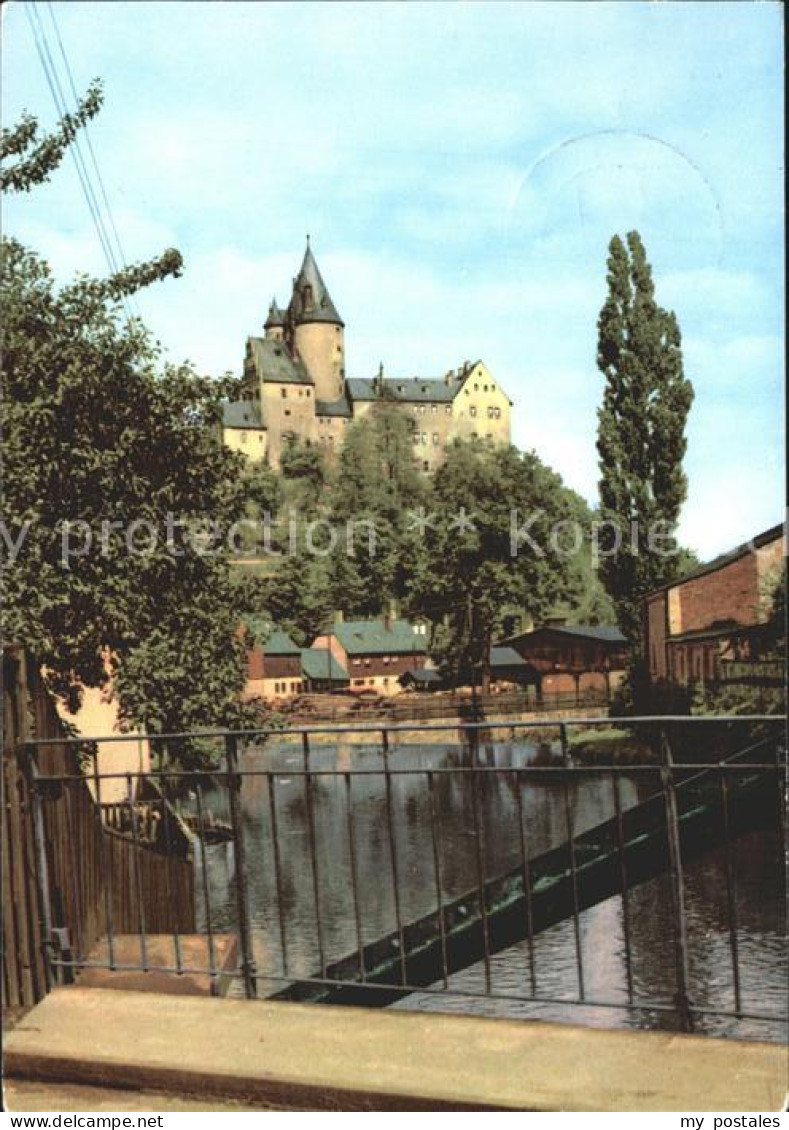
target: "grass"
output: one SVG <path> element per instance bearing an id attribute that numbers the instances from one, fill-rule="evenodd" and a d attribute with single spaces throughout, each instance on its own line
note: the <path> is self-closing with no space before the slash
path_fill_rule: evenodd
<path id="1" fill-rule="evenodd" d="M 655 761 L 655 754 L 651 747 L 629 728 L 610 727 L 602 729 L 570 730 L 569 735 L 570 752 L 575 760 L 590 763 L 613 764 L 629 764 Z"/>

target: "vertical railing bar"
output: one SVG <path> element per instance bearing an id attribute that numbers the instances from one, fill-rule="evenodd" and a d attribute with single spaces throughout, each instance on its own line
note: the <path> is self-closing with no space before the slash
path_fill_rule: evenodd
<path id="1" fill-rule="evenodd" d="M 345 782 L 346 814 L 354 912 L 361 981 L 366 982 L 367 975 L 366 968 L 359 893 L 356 852 L 356 843 L 353 813 L 351 773 L 345 771 L 343 775 Z"/>
<path id="2" fill-rule="evenodd" d="M 399 944 L 399 960 L 402 985 L 408 985 L 408 980 L 404 933 L 402 919 L 395 835 L 394 831 L 391 776 L 389 762 L 389 749 L 388 732 L 384 729 L 382 733 L 382 754 L 384 768 L 388 842 L 393 888 L 393 892 L 396 926 Z"/>
<path id="3" fill-rule="evenodd" d="M 484 865 L 484 854 L 482 842 L 482 834 L 478 804 L 478 789 L 477 774 L 474 770 L 471 774 L 472 808 L 474 827 L 475 849 L 478 888 L 483 944 L 485 987 L 487 993 L 491 992 L 490 944 L 487 900 L 485 888 Z M 477 753 L 478 747 L 472 751 L 473 765 L 477 765 Z"/>
<path id="4" fill-rule="evenodd" d="M 689 995 L 689 967 L 686 916 L 684 900 L 684 881 L 679 830 L 679 820 L 672 752 L 665 726 L 660 726 L 660 738 L 661 780 L 666 811 L 668 852 L 674 924 L 676 985 L 676 1009 L 683 1031 L 689 1032 L 693 1030 L 693 1020 Z"/>
<path id="5" fill-rule="evenodd" d="M 432 771 L 428 770 L 427 774 L 428 796 L 430 815 L 432 848 L 433 856 L 437 911 L 439 931 L 442 967 L 442 976 L 444 988 L 448 989 L 448 959 L 445 914 L 443 900 L 443 887 L 441 869 L 441 852 L 440 819 L 436 804 L 434 778 Z"/>
<path id="6" fill-rule="evenodd" d="M 126 774 L 127 794 L 134 852 L 133 857 L 133 866 L 137 899 L 141 967 L 144 973 L 148 971 L 146 919 L 141 875 L 139 830 L 133 795 L 132 774 Z"/>
<path id="7" fill-rule="evenodd" d="M 237 737 L 229 732 L 225 737 L 225 752 L 228 780 L 229 804 L 234 841 L 235 867 L 235 883 L 238 923 L 238 931 L 242 965 L 242 976 L 247 999 L 255 999 L 257 995 L 256 971 L 250 923 L 247 887 L 246 854 L 242 809 L 240 799 L 242 780 L 238 767 Z"/>
<path id="8" fill-rule="evenodd" d="M 325 980 L 327 976 L 327 969 L 323 935 L 322 918 L 320 906 L 320 891 L 312 794 L 312 775 L 310 771 L 310 747 L 307 733 L 302 734 L 303 758 L 305 777 L 305 797 L 307 812 L 308 838 L 313 885 L 314 908 L 321 975 Z"/>
<path id="9" fill-rule="evenodd" d="M 736 904 L 736 883 L 735 860 L 731 836 L 729 809 L 729 788 L 725 773 L 720 778 L 724 843 L 727 900 L 735 1005 L 735 1011 L 739 1016 L 742 1012 L 741 981 L 740 973 L 738 931 L 738 920 Z"/>
<path id="10" fill-rule="evenodd" d="M 71 873 L 74 903 L 75 921 L 70 924 L 73 938 L 73 949 L 74 967 L 79 966 L 80 958 L 85 956 L 84 935 L 83 931 L 85 920 L 83 905 L 82 894 L 78 877 L 76 823 L 73 811 L 73 796 L 69 781 L 64 784 L 64 793 L 66 824 L 67 835 L 71 849 L 70 855 L 72 860 Z"/>
<path id="11" fill-rule="evenodd" d="M 107 869 L 107 840 L 104 829 L 103 812 L 101 796 L 101 777 L 98 764 L 98 745 L 95 745 L 91 754 L 93 763 L 95 794 L 95 802 L 98 826 L 99 844 L 99 864 L 103 882 L 106 921 L 107 927 L 108 962 L 110 970 L 115 970 L 114 937 L 114 924 L 113 901 L 114 885 L 112 876 L 113 862 L 111 857 Z"/>
<path id="12" fill-rule="evenodd" d="M 213 933 L 212 910 L 206 854 L 206 845 L 205 838 L 198 836 L 197 841 L 199 847 L 202 884 L 203 888 L 203 899 L 206 917 L 206 928 L 209 960 L 210 982 L 210 996 L 218 996 L 218 974 Z M 202 797 L 202 785 L 196 780 L 195 785 L 198 828 L 204 828 L 204 813 Z"/>
<path id="13" fill-rule="evenodd" d="M 570 765 L 569 745 L 566 726 L 562 723 L 559 728 L 563 763 L 565 771 L 562 775 L 565 816 L 568 846 L 573 907 L 573 916 L 576 957 L 576 967 L 580 1001 L 585 999 L 582 943 L 580 925 L 576 851 L 575 845 L 574 826 L 571 807 L 569 777 Z"/>
<path id="14" fill-rule="evenodd" d="M 46 991 L 49 992 L 56 980 L 52 964 L 53 955 L 52 950 L 53 942 L 51 904 L 51 890 L 46 845 L 46 835 L 43 810 L 43 800 L 40 787 L 41 776 L 38 769 L 37 746 L 28 743 L 25 747 L 25 779 L 32 816 L 34 849 L 34 865 L 38 889 L 39 911 L 39 920 L 42 932 L 41 947 Z"/>
<path id="15" fill-rule="evenodd" d="M 281 950 L 283 976 L 289 976 L 289 966 L 287 954 L 285 919 L 283 900 L 283 892 L 277 818 L 276 814 L 275 777 L 272 772 L 266 772 L 268 790 L 270 819 L 273 849 L 273 858 Z"/>
<path id="16" fill-rule="evenodd" d="M 534 941 L 534 931 L 532 897 L 532 886 L 531 871 L 528 856 L 524 822 L 521 773 L 515 769 L 514 777 L 516 802 L 518 813 L 519 841 L 525 904 L 529 960 L 530 978 L 532 995 L 536 996 L 537 988 Z"/>
<path id="17" fill-rule="evenodd" d="M 171 912 L 175 910 L 175 902 L 173 896 L 174 887 L 172 879 L 172 846 L 170 820 L 170 806 L 166 799 L 167 787 L 167 779 L 164 775 L 159 778 L 161 816 L 165 853 L 165 878 L 168 902 L 171 908 Z M 177 915 L 173 915 L 173 945 L 177 971 L 181 974 L 183 965 Z"/>
<path id="18" fill-rule="evenodd" d="M 614 770 L 611 777 L 615 814 L 615 822 L 620 883 L 620 892 L 622 904 L 623 933 L 625 952 L 625 964 L 628 1002 L 632 1005 L 634 998 L 631 945 L 630 934 L 629 889 L 628 881 L 624 842 L 623 821 L 621 802 L 619 774 Z"/>

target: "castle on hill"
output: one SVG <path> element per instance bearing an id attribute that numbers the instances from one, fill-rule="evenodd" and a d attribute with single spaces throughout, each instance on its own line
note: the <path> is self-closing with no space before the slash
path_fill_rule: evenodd
<path id="1" fill-rule="evenodd" d="M 302 265 L 293 282 L 292 297 L 284 312 L 273 299 L 264 326 L 264 335 L 247 338 L 244 365 L 245 398 L 223 405 L 223 438 L 226 445 L 255 461 L 265 460 L 277 468 L 285 445 L 299 438 L 323 449 L 330 458 L 341 448 L 349 422 L 363 417 L 383 401 L 400 409 L 411 423 L 415 456 L 422 471 L 433 472 L 443 460 L 447 444 L 454 438 L 489 437 L 496 442 L 509 443 L 511 402 L 482 361 L 466 362 L 438 378 L 396 378 L 383 376 L 383 367 L 375 377 L 346 377 L 344 325 L 319 270 L 308 241 Z"/>

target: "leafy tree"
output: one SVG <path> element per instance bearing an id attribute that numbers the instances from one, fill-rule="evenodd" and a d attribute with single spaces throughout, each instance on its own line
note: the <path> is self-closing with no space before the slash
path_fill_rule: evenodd
<path id="1" fill-rule="evenodd" d="M 308 553 L 301 547 L 297 552 L 283 557 L 269 575 L 256 581 L 254 594 L 248 604 L 247 611 L 266 617 L 290 634 L 298 645 L 307 646 L 330 623 L 333 608 L 327 577 L 328 566 L 325 558 Z"/>
<path id="2" fill-rule="evenodd" d="M 299 437 L 284 445 L 281 455 L 280 469 L 284 487 L 287 493 L 287 502 L 295 509 L 304 514 L 314 513 L 321 503 L 329 482 L 329 473 L 324 456 L 319 448 Z"/>
<path id="3" fill-rule="evenodd" d="M 656 303 L 651 269 L 639 233 L 629 232 L 626 246 L 617 235 L 610 241 L 608 263 L 608 295 L 598 319 L 598 365 L 606 380 L 602 406 L 598 413 L 598 449 L 601 470 L 600 489 L 601 517 L 607 524 L 599 573 L 615 607 L 620 628 L 627 638 L 636 664 L 640 659 L 642 647 L 641 598 L 650 590 L 677 577 L 678 558 L 654 549 L 666 547 L 666 539 L 649 542 L 658 535 L 673 537 L 688 484 L 681 465 L 686 451 L 685 426 L 693 398 L 692 384 L 684 377 L 680 331 L 675 315 Z M 615 548 L 616 530 L 622 542 Z"/>
<path id="4" fill-rule="evenodd" d="M 331 593 L 335 606 L 350 616 L 375 616 L 388 609 L 392 602 L 402 599 L 409 579 L 408 564 L 413 539 L 410 514 L 424 499 L 426 488 L 414 461 L 411 429 L 407 419 L 384 400 L 375 406 L 369 416 L 350 424 L 339 458 L 337 471 L 331 494 L 331 516 L 339 534 L 336 551 L 332 556 L 330 578 Z M 348 523 L 354 524 L 350 533 Z"/>
<path id="5" fill-rule="evenodd" d="M 244 683 L 243 648 L 238 636 L 237 588 L 230 584 L 227 547 L 221 537 L 211 536 L 209 523 L 219 517 L 228 523 L 243 515 L 242 460 L 215 442 L 222 383 L 199 377 L 187 366 L 162 366 L 151 337 L 138 321 L 125 321 L 118 302 L 141 287 L 180 273 L 181 257 L 175 250 L 101 280 L 82 277 L 58 290 L 45 262 L 12 238 L 4 238 L 0 289 L 5 386 L 2 407 L 5 542 L 12 544 L 3 568 L 4 640 L 21 644 L 47 670 L 52 688 L 76 705 L 82 685 L 104 685 L 113 673 L 123 717 L 153 732 L 232 722 L 241 717 L 238 694 Z M 99 110 L 102 92 L 94 85 L 74 116 L 63 120 L 53 134 L 39 138 L 38 123 L 29 115 L 2 136 L 3 152 L 19 159 L 5 171 L 5 188 L 26 192 L 52 174 L 79 127 Z"/>
<path id="6" fill-rule="evenodd" d="M 433 522 L 427 529 L 423 554 L 414 560 L 412 587 L 408 607 L 427 616 L 436 626 L 433 649 L 446 675 L 457 681 L 470 681 L 480 670 L 485 691 L 489 683 L 489 651 L 507 605 L 525 607 L 536 621 L 544 616 L 558 598 L 576 592 L 570 561 L 573 555 L 555 534 L 558 522 L 574 523 L 573 508 L 559 477 L 542 464 L 536 455 L 478 439 L 451 443 L 444 463 L 436 474 L 430 505 Z M 520 533 L 528 521 L 528 539 Z"/>

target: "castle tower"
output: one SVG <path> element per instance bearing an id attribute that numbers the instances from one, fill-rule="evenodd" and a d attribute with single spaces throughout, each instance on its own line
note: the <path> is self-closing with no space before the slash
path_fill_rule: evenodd
<path id="1" fill-rule="evenodd" d="M 293 294 L 286 316 L 289 343 L 293 351 L 299 355 L 315 384 L 316 400 L 334 401 L 343 395 L 345 375 L 344 342 L 344 324 L 333 303 L 311 250 L 309 238 L 302 266 L 293 284 Z"/>
<path id="2" fill-rule="evenodd" d="M 265 338 L 275 340 L 283 340 L 285 324 L 285 318 L 283 313 L 279 308 L 275 298 L 273 298 L 269 310 L 267 318 L 264 324 Z"/>

